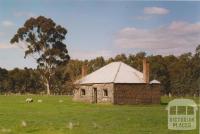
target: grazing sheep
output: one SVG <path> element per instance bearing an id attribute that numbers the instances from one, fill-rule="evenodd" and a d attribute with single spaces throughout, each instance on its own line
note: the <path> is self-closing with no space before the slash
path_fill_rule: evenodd
<path id="1" fill-rule="evenodd" d="M 79 122 L 74 123 L 70 121 L 67 126 L 67 128 L 72 129 L 75 127 L 79 127 Z"/>
<path id="2" fill-rule="evenodd" d="M 73 123 L 71 122 L 69 122 L 68 127 L 69 129 L 73 129 Z"/>
<path id="3" fill-rule="evenodd" d="M 42 100 L 40 99 L 36 101 L 39 103 L 42 103 Z"/>
<path id="4" fill-rule="evenodd" d="M 97 128 L 97 124 L 94 122 L 92 123 L 94 128 Z"/>
<path id="5" fill-rule="evenodd" d="M 28 98 L 27 97 L 26 102 L 29 103 L 33 102 L 33 99 L 32 98 Z"/>
<path id="6" fill-rule="evenodd" d="M 59 103 L 62 103 L 63 101 L 64 100 L 59 100 Z"/>
<path id="7" fill-rule="evenodd" d="M 6 133 L 10 133 L 11 131 L 11 129 L 2 128 L 1 131 L 1 132 Z"/>
<path id="8" fill-rule="evenodd" d="M 28 124 L 24 121 L 22 121 L 21 124 L 22 127 L 26 127 L 27 125 Z"/>

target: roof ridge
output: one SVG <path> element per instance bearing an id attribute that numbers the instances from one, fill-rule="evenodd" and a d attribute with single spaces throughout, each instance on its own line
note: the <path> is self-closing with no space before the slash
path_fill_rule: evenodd
<path id="1" fill-rule="evenodd" d="M 114 78 L 113 82 L 115 82 L 117 75 L 120 69 L 121 65 L 122 62 L 118 62 L 120 63 L 116 73 Z"/>
<path id="2" fill-rule="evenodd" d="M 145 81 L 144 80 L 143 76 L 142 79 L 138 74 L 134 72 L 134 73 L 141 81 Z M 138 71 L 138 72 L 142 73 L 139 71 Z"/>

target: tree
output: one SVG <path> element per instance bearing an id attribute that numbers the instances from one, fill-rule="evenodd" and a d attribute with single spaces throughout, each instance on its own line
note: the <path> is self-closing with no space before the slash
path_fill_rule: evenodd
<path id="1" fill-rule="evenodd" d="M 8 71 L 6 69 L 0 68 L 0 93 L 5 92 L 5 88 L 4 87 L 6 81 L 8 77 Z"/>
<path id="2" fill-rule="evenodd" d="M 78 60 L 70 60 L 67 67 L 65 68 L 65 72 L 67 72 L 70 78 L 70 80 L 74 82 L 75 80 L 81 78 L 81 69 L 83 64 L 84 63 Z"/>
<path id="3" fill-rule="evenodd" d="M 115 57 L 115 61 L 120 61 L 126 63 L 127 62 L 127 58 L 125 54 L 120 54 L 116 56 Z"/>
<path id="4" fill-rule="evenodd" d="M 196 49 L 196 55 L 198 55 L 199 57 L 200 53 L 200 45 L 198 45 Z"/>
<path id="5" fill-rule="evenodd" d="M 47 94 L 50 95 L 51 87 L 51 82 L 53 77 L 55 73 L 55 70 L 57 66 L 62 65 L 68 63 L 68 62 L 70 58 L 68 54 L 68 51 L 65 44 L 63 42 L 67 33 L 67 30 L 63 27 L 59 25 L 55 25 L 57 24 L 51 19 L 47 18 L 40 16 L 36 18 L 31 18 L 26 21 L 24 25 L 20 28 L 19 28 L 17 32 L 11 40 L 11 44 L 22 42 L 25 44 L 25 59 L 28 55 L 33 56 L 36 61 L 38 65 L 37 67 L 40 71 L 43 80 L 47 90 Z"/>
<path id="6" fill-rule="evenodd" d="M 89 65 L 88 72 L 89 73 L 90 73 L 97 70 L 105 65 L 105 61 L 103 57 L 101 56 L 102 57 L 97 57 L 89 62 L 88 65 Z M 86 61 L 85 63 L 87 64 Z"/>

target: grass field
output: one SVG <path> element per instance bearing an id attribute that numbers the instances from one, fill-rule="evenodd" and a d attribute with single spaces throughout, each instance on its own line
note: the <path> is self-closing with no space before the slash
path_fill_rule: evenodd
<path id="1" fill-rule="evenodd" d="M 26 96 L 0 96 L 0 134 L 8 133 L 11 134 L 24 134 L 28 133 L 33 134 L 95 134 L 198 134 L 198 130 L 190 131 L 172 131 L 167 129 L 167 112 L 165 109 L 166 105 L 148 105 L 118 106 L 107 104 L 88 104 L 77 102 L 72 102 L 71 97 L 63 96 L 31 96 L 35 101 L 29 104 L 25 102 Z M 37 102 L 38 99 L 42 99 L 42 103 Z M 163 101 L 168 101 L 165 97 Z M 63 102 L 59 102 L 59 100 L 63 100 Z"/>

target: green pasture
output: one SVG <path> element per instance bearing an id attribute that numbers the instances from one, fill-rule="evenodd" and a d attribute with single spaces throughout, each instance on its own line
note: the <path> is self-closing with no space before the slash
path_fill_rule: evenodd
<path id="1" fill-rule="evenodd" d="M 0 134 L 40 134 L 198 134 L 198 129 L 191 131 L 173 131 L 167 129 L 167 111 L 165 110 L 167 102 L 171 99 L 165 97 L 162 98 L 162 103 L 159 105 L 124 105 L 98 104 L 90 104 L 78 102 L 73 102 L 71 97 L 67 96 L 17 96 L 13 95 L 11 96 L 0 96 Z M 29 104 L 25 102 L 27 97 L 33 98 L 34 102 Z M 37 102 L 38 98 L 42 100 L 42 102 Z M 194 101 L 198 102 L 197 97 Z"/>

